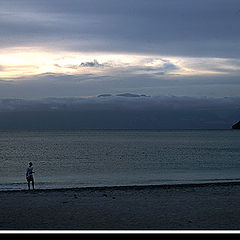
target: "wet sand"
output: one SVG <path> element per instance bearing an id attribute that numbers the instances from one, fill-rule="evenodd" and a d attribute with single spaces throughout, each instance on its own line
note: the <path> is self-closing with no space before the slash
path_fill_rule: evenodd
<path id="1" fill-rule="evenodd" d="M 10 191 L 0 192 L 0 199 L 1 203 L 0 212 L 0 230 L 174 230 L 240 230 L 240 183 L 234 183 L 201 184 L 183 185 L 159 186 L 106 187 L 98 188 L 59 189 L 27 191 Z"/>

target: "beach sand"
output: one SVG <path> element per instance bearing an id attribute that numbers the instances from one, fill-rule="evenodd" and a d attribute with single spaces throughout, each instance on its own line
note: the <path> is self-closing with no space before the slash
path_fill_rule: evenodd
<path id="1" fill-rule="evenodd" d="M 1 203 L 0 212 L 0 230 L 240 230 L 240 183 L 218 183 L 216 184 L 202 184 L 163 186 L 148 186 L 116 187 L 61 189 L 26 191 L 10 191 L 0 192 L 0 199 Z"/>

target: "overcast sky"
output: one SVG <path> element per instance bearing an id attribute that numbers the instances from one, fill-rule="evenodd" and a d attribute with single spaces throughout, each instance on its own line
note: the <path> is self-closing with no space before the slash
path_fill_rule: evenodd
<path id="1" fill-rule="evenodd" d="M 240 88 L 240 81 L 239 77 L 240 69 L 240 0 L 129 0 L 0 0 L 0 97 L 36 98 L 43 97 L 92 96 L 104 93 L 111 93 L 115 94 L 126 92 L 153 95 L 199 96 L 220 97 L 239 96 Z"/>

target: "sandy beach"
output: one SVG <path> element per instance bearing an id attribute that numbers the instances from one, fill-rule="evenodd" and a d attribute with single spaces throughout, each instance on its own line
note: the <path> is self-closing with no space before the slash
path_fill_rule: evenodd
<path id="1" fill-rule="evenodd" d="M 240 183 L 234 183 L 201 184 L 183 185 L 159 186 L 106 187 L 92 188 L 61 189 L 26 191 L 10 191 L 0 192 L 0 199 L 1 203 L 0 214 L 0 230 L 112 230 L 236 230 L 240 229 L 240 207 L 239 203 L 240 195 Z"/>

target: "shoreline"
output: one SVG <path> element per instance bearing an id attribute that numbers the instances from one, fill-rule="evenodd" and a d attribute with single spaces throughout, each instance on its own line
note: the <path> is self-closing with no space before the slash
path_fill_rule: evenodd
<path id="1" fill-rule="evenodd" d="M 22 189 L 4 190 L 0 190 L 0 194 L 3 193 L 10 193 L 15 192 L 13 193 L 22 192 L 32 192 L 30 191 L 39 192 L 43 192 L 60 191 L 58 192 L 65 191 L 74 191 L 95 190 L 135 190 L 152 189 L 156 189 L 163 188 L 161 189 L 178 188 L 198 187 L 217 186 L 230 186 L 239 185 L 240 187 L 240 180 L 236 181 L 227 180 L 225 181 L 213 181 L 205 182 L 189 183 L 185 183 L 163 184 L 146 184 L 124 185 L 115 185 L 93 186 L 89 186 L 73 187 L 69 187 L 37 188 L 33 189 L 35 190 Z"/>

